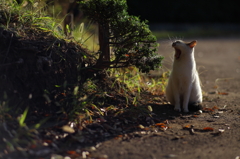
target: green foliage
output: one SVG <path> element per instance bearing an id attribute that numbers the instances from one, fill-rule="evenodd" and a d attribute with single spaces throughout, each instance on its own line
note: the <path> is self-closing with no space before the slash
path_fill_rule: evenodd
<path id="1" fill-rule="evenodd" d="M 84 11 L 85 15 L 91 20 L 98 23 L 99 27 L 99 39 L 100 47 L 98 63 L 105 61 L 109 62 L 109 67 L 112 68 L 126 67 L 134 65 L 142 72 L 148 72 L 157 68 L 161 67 L 161 61 L 163 58 L 155 53 L 157 46 L 156 38 L 151 32 L 148 26 L 146 21 L 141 22 L 139 18 L 135 16 L 128 15 L 127 9 L 126 0 L 89 0 L 81 3 L 81 6 Z M 110 57 L 109 49 L 111 46 L 113 55 Z M 105 59 L 101 58 L 105 56 Z"/>
<path id="2" fill-rule="evenodd" d="M 0 26 L 5 28 L 8 29 L 17 31 L 18 34 L 25 34 L 26 31 L 32 29 L 39 29 L 45 32 L 50 32 L 54 35 L 58 37 L 62 37 L 63 33 L 60 20 L 53 17 L 48 16 L 46 3 L 44 1 L 30 0 L 24 0 L 20 3 L 19 3 L 15 0 L 11 0 L 13 1 L 4 1 L 0 2 L 0 15 L 1 17 L 0 22 Z"/>
<path id="3" fill-rule="evenodd" d="M 109 69 L 109 74 L 115 78 L 116 80 L 114 83 L 113 88 L 117 83 L 119 80 L 119 91 L 120 93 L 123 89 L 126 94 L 129 92 L 129 91 L 137 97 L 139 97 L 139 95 L 145 92 L 149 93 L 153 95 L 160 95 L 164 94 L 165 87 L 167 78 L 166 75 L 166 73 L 163 73 L 162 77 L 156 77 L 154 78 L 145 74 L 141 73 L 136 67 L 127 67 L 129 68 L 113 69 Z M 127 86 L 128 90 L 125 90 L 123 84 L 126 86 Z"/>
<path id="4" fill-rule="evenodd" d="M 30 108 L 27 107 L 23 113 L 19 118 L 19 124 L 21 127 L 25 126 L 25 123 L 24 122 L 27 116 L 28 110 Z"/>

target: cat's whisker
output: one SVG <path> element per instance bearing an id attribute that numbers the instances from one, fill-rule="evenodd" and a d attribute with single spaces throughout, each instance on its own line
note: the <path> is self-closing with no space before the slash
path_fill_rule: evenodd
<path id="1" fill-rule="evenodd" d="M 168 33 L 168 37 L 171 42 L 173 42 L 170 36 L 169 35 Z"/>

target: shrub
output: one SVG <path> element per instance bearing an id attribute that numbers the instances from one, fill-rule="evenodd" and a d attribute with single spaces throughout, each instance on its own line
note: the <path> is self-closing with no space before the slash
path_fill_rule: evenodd
<path id="1" fill-rule="evenodd" d="M 135 66 L 142 72 L 148 72 L 157 68 L 161 67 L 161 61 L 163 58 L 155 53 L 157 46 L 156 38 L 151 32 L 148 26 L 146 21 L 141 22 L 139 18 L 135 16 L 128 15 L 127 8 L 126 0 L 90 0 L 88 1 L 80 2 L 81 9 L 83 10 L 85 15 L 92 21 L 98 24 L 98 31 L 100 50 L 99 48 L 97 61 L 94 67 L 97 70 L 101 70 L 107 68 L 118 68 L 122 67 Z"/>

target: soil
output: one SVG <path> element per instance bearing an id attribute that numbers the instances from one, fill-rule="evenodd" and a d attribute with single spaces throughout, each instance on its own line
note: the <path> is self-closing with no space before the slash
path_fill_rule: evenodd
<path id="1" fill-rule="evenodd" d="M 222 38 L 216 39 L 197 39 L 198 43 L 195 49 L 195 56 L 204 94 L 203 113 L 199 112 L 184 114 L 174 112 L 173 107 L 159 103 L 160 104 L 151 104 L 153 111 L 158 118 L 160 123 L 165 123 L 169 126 L 164 130 L 155 132 L 141 131 L 134 132 L 139 135 L 129 139 L 117 138 L 108 140 L 98 144 L 96 150 L 91 151 L 91 157 L 96 158 L 123 159 L 148 159 L 171 158 L 178 158 L 191 159 L 195 158 L 202 159 L 237 159 L 240 155 L 240 96 L 239 92 L 240 88 L 240 48 L 239 50 L 240 39 L 232 38 L 230 39 Z M 171 69 L 171 59 L 173 51 L 169 41 L 160 41 L 159 53 L 165 57 L 162 71 Z M 157 74 L 155 71 L 153 74 Z"/>
<path id="2" fill-rule="evenodd" d="M 80 102 L 86 97 L 94 103 L 86 108 L 91 112 L 92 121 L 84 115 L 79 114 L 78 118 L 73 121 L 68 115 L 72 113 L 63 112 L 56 102 L 62 101 L 63 109 L 75 112 L 67 103 L 73 103 L 71 96 L 66 96 L 75 89 L 74 85 L 69 86 L 68 90 L 65 94 L 60 86 L 65 80 L 78 84 L 77 63 L 79 58 L 77 52 L 84 52 L 82 48 L 71 42 L 60 41 L 52 46 L 52 57 L 53 65 L 45 69 L 44 62 L 49 66 L 48 60 L 42 61 L 41 69 L 35 65 L 40 57 L 48 57 L 51 51 L 46 48 L 57 39 L 51 37 L 47 40 L 41 38 L 47 35 L 38 36 L 31 33 L 29 38 L 23 39 L 12 38 L 10 33 L 1 31 L 6 39 L 1 41 L 8 43 L 13 39 L 11 50 L 5 48 L 5 52 L 9 53 L 9 58 L 5 58 L 9 68 L 7 69 L 2 65 L 9 80 L 1 79 L 7 83 L 1 83 L 1 89 L 11 92 L 16 92 L 12 101 L 19 104 L 13 108 L 12 113 L 18 108 L 17 117 L 11 114 L 5 114 L 6 121 L 0 124 L 0 157 L 12 159 L 19 158 L 63 158 L 67 156 L 74 158 L 109 159 L 140 159 L 179 158 L 190 159 L 194 158 L 205 159 L 237 158 L 240 154 L 240 96 L 238 92 L 240 87 L 240 38 L 197 39 L 198 43 L 195 50 L 195 55 L 204 94 L 203 110 L 198 112 L 183 113 L 175 112 L 172 106 L 167 103 L 164 94 L 158 95 L 143 93 L 141 98 L 136 98 L 140 106 L 136 106 L 126 103 L 132 103 L 136 94 L 130 90 L 128 94 L 121 93 L 120 89 L 128 89 L 124 86 L 120 86 L 114 79 L 94 80 L 100 91 L 93 90 L 94 83 L 84 83 L 82 90 L 87 87 L 88 92 L 79 98 Z M 170 40 L 160 41 L 159 54 L 164 55 L 163 69 L 151 73 L 155 78 L 170 70 L 173 51 Z M 23 101 L 29 102 L 30 107 L 26 121 L 26 126 L 20 127 L 16 118 L 25 110 Z M 53 102 L 46 102 L 42 95 L 42 88 L 47 88 L 51 93 L 49 97 Z M 23 57 L 24 66 L 15 67 L 16 61 Z M 19 55 L 17 49 L 22 47 L 27 56 Z M 33 56 L 29 46 L 40 49 Z M 38 130 L 31 126 L 46 121 Z M 63 54 L 68 60 L 59 62 Z M 16 68 L 15 72 L 9 71 L 11 67 Z M 91 61 L 81 61 L 85 63 L 91 63 Z M 111 85 L 116 84 L 114 89 Z M 95 103 L 99 108 L 94 107 Z"/>

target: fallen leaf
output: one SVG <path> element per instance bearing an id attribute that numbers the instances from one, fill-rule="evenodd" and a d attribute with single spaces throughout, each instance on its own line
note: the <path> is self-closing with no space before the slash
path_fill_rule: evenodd
<path id="1" fill-rule="evenodd" d="M 163 123 L 157 123 L 154 125 L 159 126 L 165 126 L 165 124 Z"/>
<path id="2" fill-rule="evenodd" d="M 68 150 L 70 151 L 67 151 L 67 154 L 71 155 L 71 158 L 75 158 L 80 156 L 81 155 L 76 152 L 77 151 L 72 150 Z"/>
<path id="3" fill-rule="evenodd" d="M 216 89 L 219 87 L 216 85 L 214 86 L 212 87 Z"/>
<path id="4" fill-rule="evenodd" d="M 71 155 L 77 154 L 77 152 L 72 150 L 67 151 L 67 153 Z"/>
<path id="5" fill-rule="evenodd" d="M 162 129 L 165 130 L 169 129 L 171 127 L 165 126 L 161 126 Z"/>
<path id="6" fill-rule="evenodd" d="M 144 130 L 148 131 L 150 129 L 147 127 L 145 127 Z"/>
<path id="7" fill-rule="evenodd" d="M 89 153 L 88 151 L 83 151 L 82 154 L 82 158 L 88 158 L 86 157 L 90 154 Z"/>
<path id="8" fill-rule="evenodd" d="M 64 125 L 62 128 L 63 131 L 70 133 L 74 133 L 76 131 L 74 129 L 67 125 Z"/>
<path id="9" fill-rule="evenodd" d="M 148 109 L 151 113 L 153 111 L 152 107 L 149 105 L 148 104 Z"/>
<path id="10" fill-rule="evenodd" d="M 146 128 L 144 126 L 140 124 L 138 127 L 141 129 L 142 129 Z"/>
<path id="11" fill-rule="evenodd" d="M 220 109 L 216 106 L 215 105 L 212 109 L 214 110 L 215 109 Z"/>
<path id="12" fill-rule="evenodd" d="M 206 127 L 202 129 L 205 131 L 213 131 L 214 129 L 210 127 Z"/>
<path id="13" fill-rule="evenodd" d="M 220 128 L 219 131 L 219 133 L 223 133 L 225 130 Z"/>
<path id="14" fill-rule="evenodd" d="M 45 142 L 49 144 L 52 143 L 52 140 L 42 140 Z"/>
<path id="15" fill-rule="evenodd" d="M 123 135 L 119 135 L 114 138 L 114 139 L 118 139 L 123 137 Z"/>
<path id="16" fill-rule="evenodd" d="M 88 120 L 84 120 L 84 123 L 89 124 L 90 124 L 94 121 Z"/>
<path id="17" fill-rule="evenodd" d="M 213 109 L 209 108 L 203 108 L 204 111 L 215 111 Z"/>
<path id="18" fill-rule="evenodd" d="M 66 93 L 61 93 L 61 95 L 66 96 Z"/>
<path id="19" fill-rule="evenodd" d="M 164 130 L 166 130 L 170 127 L 165 126 L 161 125 L 163 126 L 159 126 Z"/>
<path id="20" fill-rule="evenodd" d="M 166 124 L 169 124 L 169 121 L 167 120 L 163 122 Z"/>
<path id="21" fill-rule="evenodd" d="M 182 128 L 184 129 L 188 129 L 192 126 L 191 125 L 187 125 Z"/>
<path id="22" fill-rule="evenodd" d="M 228 95 L 228 93 L 224 92 L 218 92 L 219 95 Z"/>

